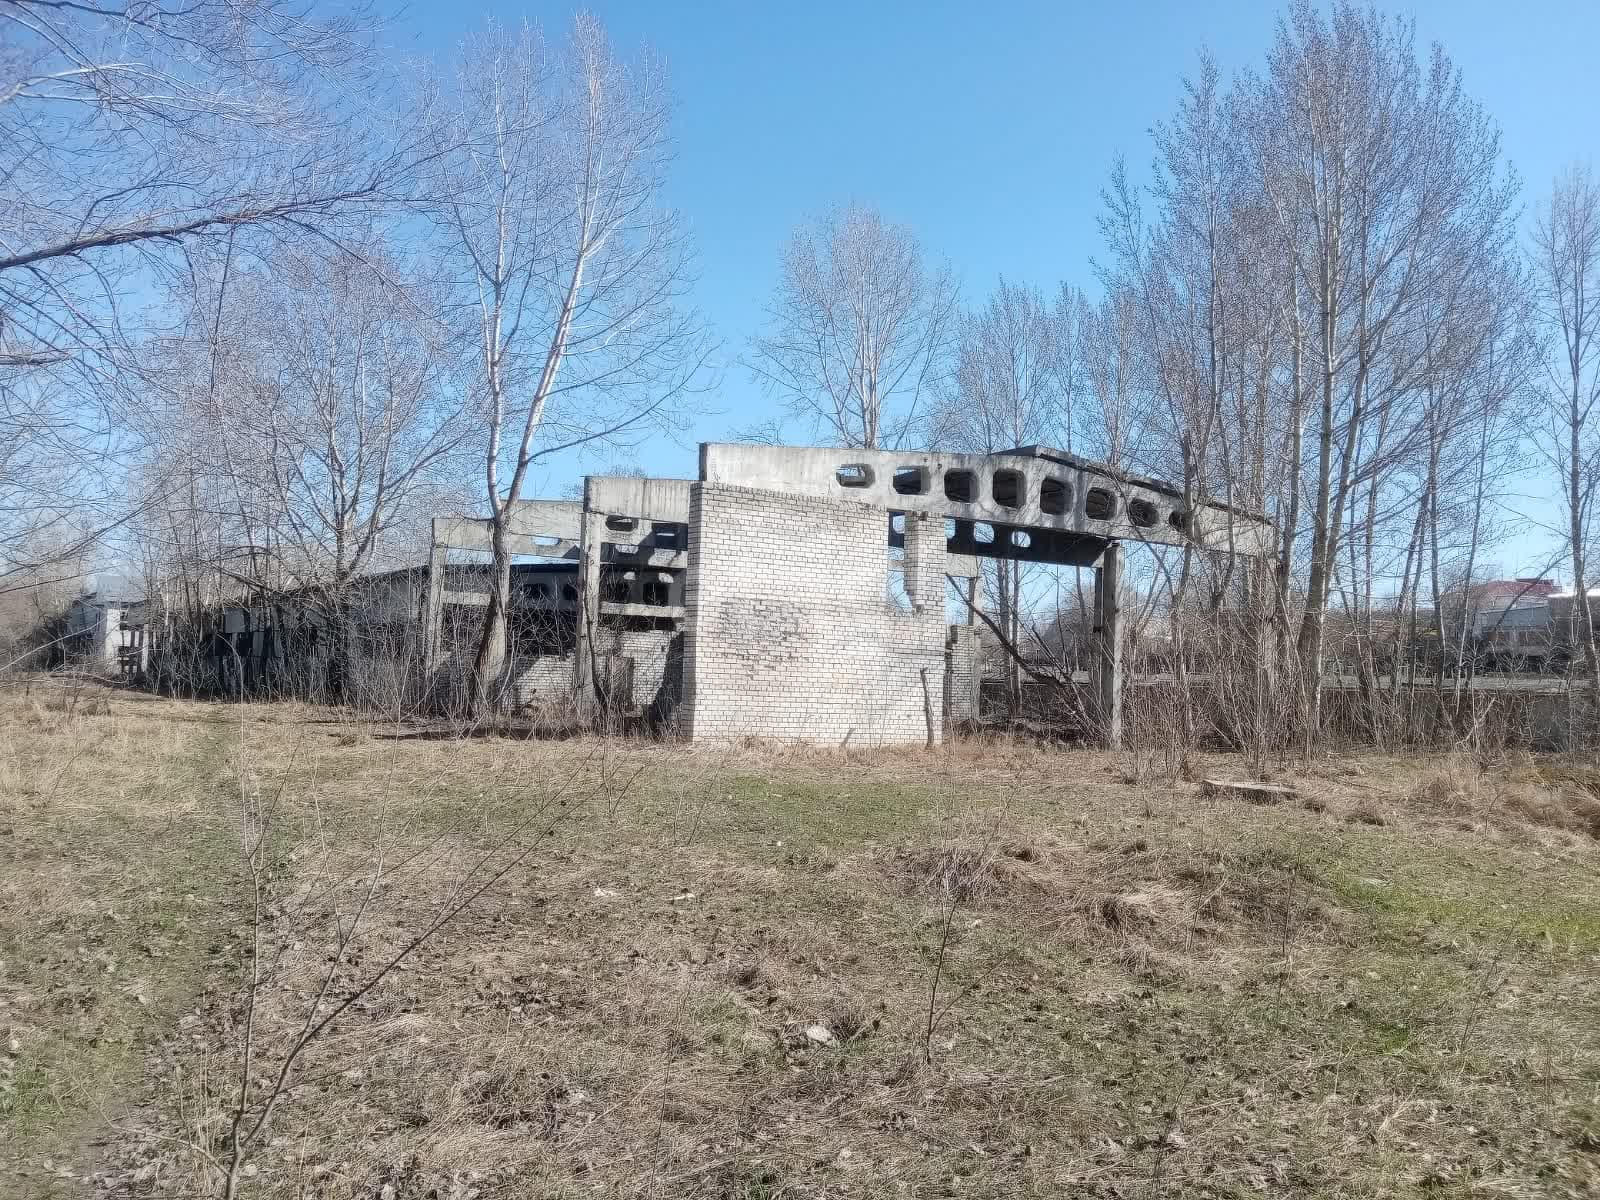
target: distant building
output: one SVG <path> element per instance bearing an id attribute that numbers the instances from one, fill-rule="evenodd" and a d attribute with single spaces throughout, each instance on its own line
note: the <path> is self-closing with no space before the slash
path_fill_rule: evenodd
<path id="1" fill-rule="evenodd" d="M 1563 637 L 1567 636 L 1567 632 L 1574 617 L 1576 593 L 1570 589 L 1563 589 L 1552 593 L 1548 600 L 1552 625 Z M 1594 588 L 1587 591 L 1592 616 L 1600 623 L 1600 588 Z"/>
<path id="2" fill-rule="evenodd" d="M 1472 586 L 1467 592 L 1468 609 L 1479 612 L 1501 612 L 1508 608 L 1540 605 L 1559 590 L 1558 585 L 1552 581 L 1538 577 L 1521 577 L 1513 579 L 1489 581 Z"/>
<path id="3" fill-rule="evenodd" d="M 132 674 L 142 668 L 143 640 L 134 634 L 134 626 L 142 626 L 145 601 L 142 591 L 125 578 L 113 575 L 100 575 L 95 578 L 94 590 L 73 600 L 68 609 L 65 648 L 68 659 L 97 670 Z"/>

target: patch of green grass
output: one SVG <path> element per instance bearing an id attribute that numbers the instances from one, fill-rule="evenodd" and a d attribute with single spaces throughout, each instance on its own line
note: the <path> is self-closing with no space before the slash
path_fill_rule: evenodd
<path id="1" fill-rule="evenodd" d="M 1478 874 L 1438 871 L 1395 873 L 1399 876 L 1385 881 L 1347 869 L 1330 873 L 1329 884 L 1339 899 L 1351 909 L 1375 916 L 1388 926 L 1389 934 L 1403 936 L 1434 930 L 1444 933 L 1462 933 L 1499 942 L 1546 943 L 1551 950 L 1589 954 L 1600 949 L 1600 907 L 1584 903 L 1558 884 L 1533 890 L 1521 885 L 1506 888 L 1497 880 Z"/>
<path id="2" fill-rule="evenodd" d="M 17 1160 L 40 1154 L 70 1155 L 81 1125 L 115 1113 L 125 1092 L 139 1077 L 144 1049 L 171 1021 L 176 1011 L 199 989 L 205 958 L 203 928 L 211 916 L 187 898 L 210 893 L 228 835 L 223 823 L 204 813 L 184 821 L 176 833 L 164 824 L 138 822 L 136 795 L 132 804 L 89 808 L 70 819 L 62 817 L 34 837 L 37 854 L 70 856 L 80 870 L 86 861 L 106 886 L 89 914 L 36 913 L 31 922 L 0 926 L 0 955 L 42 1006 L 31 1009 L 52 1019 L 27 1035 L 15 1060 L 11 1091 L 0 1094 L 0 1140 Z M 228 745 L 227 729 L 204 729 L 182 759 L 142 785 L 144 792 L 210 789 Z"/>

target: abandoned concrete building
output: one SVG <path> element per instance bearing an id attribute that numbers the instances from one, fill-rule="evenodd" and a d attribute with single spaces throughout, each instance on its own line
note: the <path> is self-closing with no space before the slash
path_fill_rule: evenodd
<path id="1" fill-rule="evenodd" d="M 1091 567 L 1095 571 L 1097 667 L 1090 691 L 1107 742 L 1120 739 L 1121 641 L 1117 598 L 1122 540 L 1197 545 L 1220 553 L 1270 554 L 1274 535 L 1267 519 L 1213 504 L 1185 512 L 1180 491 L 1158 481 L 1134 478 L 1050 448 L 1026 447 L 986 455 L 707 444 L 701 446 L 698 480 L 588 476 L 581 501 L 529 500 L 514 508 L 511 545 L 520 562 L 514 570 L 509 701 L 523 707 L 547 703 L 649 711 L 690 740 L 724 741 L 748 736 L 853 745 L 938 741 L 946 724 L 977 715 L 980 625 L 946 605 L 953 583 L 968 610 L 980 603 L 979 560 L 988 557 Z M 406 572 L 396 608 L 416 603 L 421 615 L 423 676 L 435 686 L 461 679 L 471 664 L 472 630 L 487 599 L 479 568 L 451 564 L 451 551 L 484 553 L 491 543 L 487 520 L 436 518 L 428 569 Z"/>
<path id="2" fill-rule="evenodd" d="M 695 480 L 589 475 L 580 500 L 527 500 L 511 511 L 512 588 L 502 703 L 513 709 L 576 708 L 586 715 L 644 715 L 656 728 L 704 742 L 753 737 L 863 746 L 940 740 L 947 725 L 978 717 L 985 628 L 979 563 L 987 558 L 1087 567 L 1095 574 L 1092 674 L 1083 703 L 1107 743 L 1120 741 L 1123 649 L 1117 599 L 1123 541 L 1196 545 L 1217 554 L 1270 555 L 1275 535 L 1267 519 L 1212 503 L 1187 512 L 1178 489 L 1035 445 L 986 455 L 706 443 Z M 151 661 L 155 685 L 205 693 L 367 698 L 447 709 L 462 702 L 488 598 L 488 520 L 435 517 L 426 563 L 358 578 L 336 601 L 311 587 L 218 605 L 196 626 L 166 630 Z"/>

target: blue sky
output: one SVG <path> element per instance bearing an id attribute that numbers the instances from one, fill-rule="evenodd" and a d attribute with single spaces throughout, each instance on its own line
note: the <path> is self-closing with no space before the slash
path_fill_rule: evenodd
<path id="1" fill-rule="evenodd" d="M 866 3 L 601 2 L 592 5 L 622 52 L 647 43 L 666 58 L 679 99 L 678 152 L 669 197 L 695 230 L 701 268 L 695 299 L 734 359 L 760 322 L 783 244 L 794 224 L 836 202 L 858 198 L 915 229 L 929 250 L 952 261 L 971 300 L 986 293 L 1000 274 L 1051 289 L 1064 280 L 1092 289 L 1100 188 L 1116 154 L 1141 167 L 1150 158 L 1149 128 L 1170 115 L 1200 49 L 1207 46 L 1227 71 L 1259 64 L 1282 6 L 1253 0 L 1217 5 L 1178 2 Z M 1594 82 L 1594 51 L 1600 44 L 1600 0 L 1436 0 L 1378 7 L 1416 17 L 1419 44 L 1440 40 L 1463 71 L 1466 88 L 1502 124 L 1505 152 L 1524 180 L 1524 203 L 1533 203 L 1564 163 L 1600 158 L 1600 89 Z M 693 444 L 757 422 L 770 407 L 742 369 L 729 365 L 713 413 L 683 432 L 683 446 L 656 445 L 638 463 L 655 475 L 691 475 L 695 468 Z M 426 4 L 394 31 L 413 53 L 448 55 L 478 6 Z M 507 23 L 529 17 L 555 35 L 571 20 L 570 6 L 492 3 L 490 11 Z M 1543 559 L 1548 539 L 1525 533 L 1500 554 L 1509 570 Z M 1527 510 L 1535 520 L 1547 519 L 1549 505 L 1534 499 Z"/>

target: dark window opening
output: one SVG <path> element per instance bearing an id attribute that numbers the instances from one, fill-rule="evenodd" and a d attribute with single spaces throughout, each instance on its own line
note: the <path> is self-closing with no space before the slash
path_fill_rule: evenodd
<path id="1" fill-rule="evenodd" d="M 1168 519 L 1168 524 L 1175 530 L 1179 532 L 1186 532 L 1188 525 L 1187 514 L 1180 510 L 1175 509 L 1170 512 Z"/>
<path id="2" fill-rule="evenodd" d="M 617 603 L 626 603 L 629 599 L 629 585 L 627 579 L 613 579 L 605 582 L 604 589 L 606 601 Z"/>
<path id="3" fill-rule="evenodd" d="M 1129 501 L 1128 506 L 1128 515 L 1131 522 L 1137 527 L 1148 528 L 1155 526 L 1158 521 L 1158 510 L 1154 504 L 1147 500 L 1136 498 Z"/>
<path id="4" fill-rule="evenodd" d="M 646 582 L 642 588 L 642 602 L 648 605 L 665 606 L 669 604 L 670 584 L 657 581 L 655 582 Z"/>
<path id="5" fill-rule="evenodd" d="M 578 590 L 574 583 L 563 584 L 562 591 L 562 599 L 569 602 L 576 602 L 578 598 Z"/>
<path id="6" fill-rule="evenodd" d="M 1016 509 L 1021 507 L 1025 491 L 1025 480 L 1021 472 L 1013 470 L 997 470 L 994 474 L 992 482 L 992 497 L 999 506 L 1009 509 Z"/>
<path id="7" fill-rule="evenodd" d="M 927 491 L 927 474 L 924 468 L 913 466 L 902 466 L 895 469 L 892 481 L 894 492 L 904 495 L 921 495 Z"/>
<path id="8" fill-rule="evenodd" d="M 613 515 L 606 518 L 605 525 L 608 530 L 625 532 L 634 530 L 637 521 L 632 517 Z"/>
<path id="9" fill-rule="evenodd" d="M 971 503 L 976 500 L 977 490 L 975 473 L 969 470 L 946 470 L 944 477 L 944 491 L 947 499 L 961 503 Z"/>
<path id="10" fill-rule="evenodd" d="M 836 472 L 836 480 L 841 487 L 848 488 L 861 488 L 870 487 L 874 481 L 874 474 L 871 467 L 866 464 L 855 463 L 841 465 Z"/>
<path id="11" fill-rule="evenodd" d="M 1103 488 L 1093 487 L 1087 491 L 1085 499 L 1085 516 L 1091 520 L 1103 521 L 1112 519 L 1116 512 L 1117 507 L 1115 498 L 1112 493 Z"/>
<path id="12" fill-rule="evenodd" d="M 1071 496 L 1071 487 L 1065 481 L 1052 477 L 1047 477 L 1041 482 L 1040 505 L 1043 514 L 1057 516 L 1064 515 L 1070 510 Z"/>
<path id="13" fill-rule="evenodd" d="M 682 548 L 684 531 L 682 527 L 677 525 L 657 525 L 653 532 L 653 544 L 658 548 L 678 550 Z"/>

